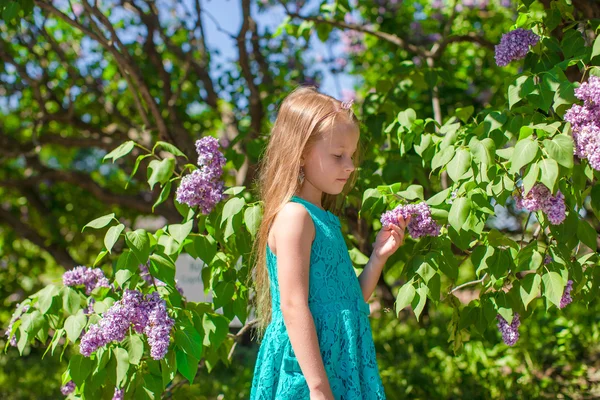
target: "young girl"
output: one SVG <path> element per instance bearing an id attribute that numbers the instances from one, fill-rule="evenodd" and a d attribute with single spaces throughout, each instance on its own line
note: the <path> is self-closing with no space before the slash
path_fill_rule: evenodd
<path id="1" fill-rule="evenodd" d="M 342 103 L 311 88 L 301 87 L 289 94 L 281 105 L 261 167 L 259 178 L 260 196 L 264 203 L 264 213 L 255 244 L 256 268 L 257 314 L 261 320 L 260 331 L 263 335 L 254 372 L 251 393 L 251 400 L 290 399 L 365 400 L 386 398 L 379 374 L 369 318 L 368 300 L 373 292 L 387 258 L 403 244 L 405 226 L 410 220 L 401 220 L 378 232 L 371 258 L 358 278 L 355 274 L 342 233 L 339 218 L 329 210 L 337 211 L 356 179 L 356 156 L 359 137 L 359 123 L 351 108 L 352 102 Z"/>

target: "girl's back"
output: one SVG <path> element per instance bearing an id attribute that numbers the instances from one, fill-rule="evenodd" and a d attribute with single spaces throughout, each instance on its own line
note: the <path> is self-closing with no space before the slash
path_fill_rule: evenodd
<path id="1" fill-rule="evenodd" d="M 315 236 L 311 247 L 310 262 L 308 304 L 314 319 L 321 354 L 331 388 L 336 399 L 381 399 L 385 397 L 378 371 L 369 318 L 369 306 L 365 303 L 358 279 L 354 271 L 342 233 L 339 218 L 333 214 L 302 198 L 293 195 L 291 201 L 304 205 L 314 224 Z M 272 321 L 265 332 L 257 360 L 252 387 L 251 399 L 303 399 L 309 397 L 309 391 L 288 336 L 280 305 L 280 293 L 277 275 L 277 258 L 267 243 L 267 266 L 270 282 L 272 301 Z"/>

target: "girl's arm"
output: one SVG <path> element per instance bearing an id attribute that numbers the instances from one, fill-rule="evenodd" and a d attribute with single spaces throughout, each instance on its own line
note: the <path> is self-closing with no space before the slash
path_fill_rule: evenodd
<path id="1" fill-rule="evenodd" d="M 292 347 L 311 392 L 311 396 L 325 395 L 321 398 L 333 399 L 332 393 L 321 355 L 314 320 L 308 305 L 310 257 L 312 241 L 315 236 L 315 228 L 311 217 L 305 208 L 301 205 L 289 202 L 278 214 L 273 224 L 277 259 L 277 271 L 281 302 L 281 309 Z"/>
<path id="2" fill-rule="evenodd" d="M 399 226 L 395 224 L 391 224 L 387 227 L 380 230 L 373 245 L 373 252 L 367 264 L 358 278 L 361 288 L 364 300 L 368 301 L 372 294 L 379 280 L 383 267 L 390 256 L 403 244 L 405 229 L 410 220 L 409 216 L 406 221 L 400 216 L 398 218 Z"/>

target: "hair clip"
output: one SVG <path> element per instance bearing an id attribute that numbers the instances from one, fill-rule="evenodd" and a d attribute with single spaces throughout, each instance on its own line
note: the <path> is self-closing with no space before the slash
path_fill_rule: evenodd
<path id="1" fill-rule="evenodd" d="M 350 109 L 353 103 L 354 103 L 354 99 L 350 99 L 349 101 L 342 102 L 341 107 L 341 109 Z"/>

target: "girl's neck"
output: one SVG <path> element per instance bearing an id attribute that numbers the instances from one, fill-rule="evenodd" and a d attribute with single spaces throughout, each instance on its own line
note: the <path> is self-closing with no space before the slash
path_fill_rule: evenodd
<path id="1" fill-rule="evenodd" d="M 322 209 L 324 209 L 321 204 L 322 192 L 305 181 L 301 188 L 294 195 L 313 204 Z"/>

